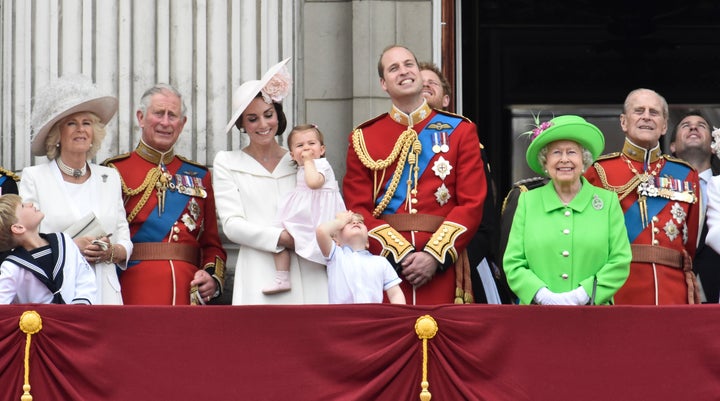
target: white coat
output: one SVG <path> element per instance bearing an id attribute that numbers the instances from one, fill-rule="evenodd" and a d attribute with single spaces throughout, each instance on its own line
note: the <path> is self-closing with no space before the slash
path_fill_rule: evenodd
<path id="1" fill-rule="evenodd" d="M 54 160 L 48 163 L 24 168 L 19 185 L 19 195 L 23 198 L 23 202 L 32 202 L 46 215 L 41 223 L 39 231 L 44 233 L 61 232 L 92 211 L 100 222 L 106 233 L 112 233 L 111 242 L 125 247 L 128 257 L 132 252 L 132 244 L 122 197 L 122 189 L 118 172 L 114 169 L 89 163 L 91 177 L 83 184 L 90 187 L 87 192 L 94 198 L 88 203 L 92 205 L 92 210 L 83 209 L 73 202 L 62 177 L 62 174 Z M 95 271 L 97 283 L 97 304 L 122 304 L 122 298 L 115 264 L 106 263 L 91 264 Z M 119 267 L 124 270 L 127 266 L 127 260 Z"/>
<path id="2" fill-rule="evenodd" d="M 272 283 L 275 272 L 273 254 L 283 250 L 276 245 L 283 229 L 273 224 L 281 197 L 293 190 L 296 184 L 296 168 L 291 162 L 290 153 L 285 154 L 273 172 L 269 172 L 253 158 L 241 150 L 218 152 L 214 160 L 213 181 L 218 215 L 225 235 L 232 241 L 240 245 L 235 270 L 232 304 L 236 305 L 247 304 L 324 304 L 328 302 L 327 274 L 325 266 L 297 257 L 292 251 L 290 269 L 291 291 L 272 295 L 263 295 L 262 288 Z"/>

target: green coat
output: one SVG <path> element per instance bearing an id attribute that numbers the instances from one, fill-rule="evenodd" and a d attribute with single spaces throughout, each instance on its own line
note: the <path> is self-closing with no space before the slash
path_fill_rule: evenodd
<path id="1" fill-rule="evenodd" d="M 626 282 L 632 255 L 624 221 L 624 216 L 616 194 L 592 185 L 582 176 L 582 189 L 567 207 L 561 201 L 555 190 L 552 182 L 534 190 L 522 193 L 515 213 L 503 262 L 509 285 L 523 304 L 530 304 L 539 289 L 546 286 L 550 291 L 558 293 L 572 290 L 581 285 L 590 297 L 593 292 L 593 281 L 597 277 L 595 304 L 610 303 L 614 294 Z"/>

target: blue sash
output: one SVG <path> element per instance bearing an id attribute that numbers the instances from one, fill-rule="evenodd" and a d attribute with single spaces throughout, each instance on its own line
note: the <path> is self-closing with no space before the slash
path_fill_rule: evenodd
<path id="1" fill-rule="evenodd" d="M 158 216 L 158 211 L 159 205 L 156 205 L 150 213 L 149 217 L 131 239 L 135 243 L 149 242 L 159 242 L 163 240 L 185 209 L 188 202 L 191 197 L 174 190 L 167 189 L 165 193 L 165 209 L 161 216 Z M 177 171 L 180 175 L 185 172 L 194 172 L 198 178 L 203 179 L 207 170 L 184 162 Z"/>
<path id="2" fill-rule="evenodd" d="M 417 135 L 422 145 L 422 150 L 418 159 L 418 177 L 421 177 L 431 160 L 436 155 L 432 150 L 432 140 L 434 132 L 438 132 L 438 130 L 430 127 L 435 126 L 450 125 L 449 129 L 443 131 L 447 133 L 448 139 L 452 133 L 462 120 L 462 118 L 448 115 L 442 113 L 438 113 L 431 122 L 427 124 L 423 130 Z M 394 214 L 405 201 L 407 193 L 407 180 L 401 178 L 395 192 L 383 213 L 387 213 Z M 411 167 L 406 160 L 403 174 L 407 174 Z M 386 192 L 393 177 L 390 177 L 384 186 Z M 376 205 L 381 201 L 381 197 L 375 201 Z"/>
<path id="3" fill-rule="evenodd" d="M 637 224 L 640 220 L 640 208 L 637 200 L 625 213 L 625 219 L 628 236 L 631 244 L 635 240 L 645 228 L 641 224 Z M 660 176 L 669 176 L 680 179 L 684 181 L 691 170 L 687 166 L 667 161 L 660 172 Z M 670 201 L 670 199 L 659 197 L 646 197 L 647 210 L 648 216 L 656 216 Z"/>

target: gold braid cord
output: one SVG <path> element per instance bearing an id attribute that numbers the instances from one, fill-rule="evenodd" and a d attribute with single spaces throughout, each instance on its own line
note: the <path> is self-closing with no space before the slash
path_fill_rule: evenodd
<path id="1" fill-rule="evenodd" d="M 593 164 L 597 172 L 602 184 L 605 189 L 612 191 L 618 194 L 620 202 L 633 191 L 642 181 L 640 176 L 636 175 L 628 182 L 621 186 L 613 186 L 608 183 L 607 177 L 603 167 L 597 162 Z"/>
<path id="2" fill-rule="evenodd" d="M 30 392 L 31 386 L 29 382 L 30 358 L 31 339 L 33 334 L 38 333 L 42 328 L 42 320 L 39 314 L 35 311 L 25 311 L 21 316 L 19 323 L 19 327 L 22 332 L 26 333 L 26 339 L 24 363 L 24 377 L 23 394 L 21 397 L 21 401 L 32 401 L 33 398 Z"/>
<path id="3" fill-rule="evenodd" d="M 437 321 L 429 315 L 425 315 L 420 317 L 416 320 L 415 329 L 417 335 L 422 341 L 422 348 L 423 360 L 421 386 L 421 391 L 419 397 L 421 401 L 430 401 L 432 396 L 430 392 L 428 391 L 429 385 L 427 378 L 428 364 L 427 347 L 427 341 L 435 336 L 438 330 Z"/>
<path id="4" fill-rule="evenodd" d="M 155 186 L 162 174 L 160 167 L 156 167 L 150 170 L 149 170 L 142 184 L 138 187 L 134 189 L 129 188 L 120 174 L 120 177 L 123 193 L 126 197 L 126 199 L 136 195 L 143 191 L 144 192 L 140 200 L 127 217 L 127 222 L 132 222 L 136 216 L 145 205 L 149 198 L 155 188 Z M 107 165 L 110 167 L 117 168 L 111 163 Z"/>
<path id="5" fill-rule="evenodd" d="M 400 136 L 396 142 L 389 156 L 385 159 L 374 160 L 369 154 L 365 144 L 364 138 L 361 129 L 357 129 L 353 132 L 352 141 L 354 150 L 362 164 L 376 174 L 380 170 L 384 170 L 397 160 L 396 168 L 389 186 L 383 197 L 373 212 L 373 217 L 378 217 L 384 211 L 395 192 L 402 175 L 409 152 L 414 143 L 417 139 L 417 133 L 412 128 L 408 128 Z M 377 180 L 374 184 L 374 198 L 377 198 L 382 182 L 378 183 Z"/>

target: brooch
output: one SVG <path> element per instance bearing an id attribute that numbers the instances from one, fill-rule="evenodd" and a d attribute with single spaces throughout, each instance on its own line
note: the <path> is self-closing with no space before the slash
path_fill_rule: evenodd
<path id="1" fill-rule="evenodd" d="M 441 180 L 444 180 L 450 173 L 453 167 L 450 164 L 444 157 L 440 156 L 434 163 L 432 169 L 436 176 L 440 177 Z"/>
<path id="2" fill-rule="evenodd" d="M 603 208 L 604 204 L 602 200 L 595 194 L 593 197 L 592 202 L 593 209 L 600 210 Z"/>
<path id="3" fill-rule="evenodd" d="M 441 206 L 445 205 L 447 203 L 451 196 L 447 188 L 443 183 L 435 192 L 436 200 Z"/>

